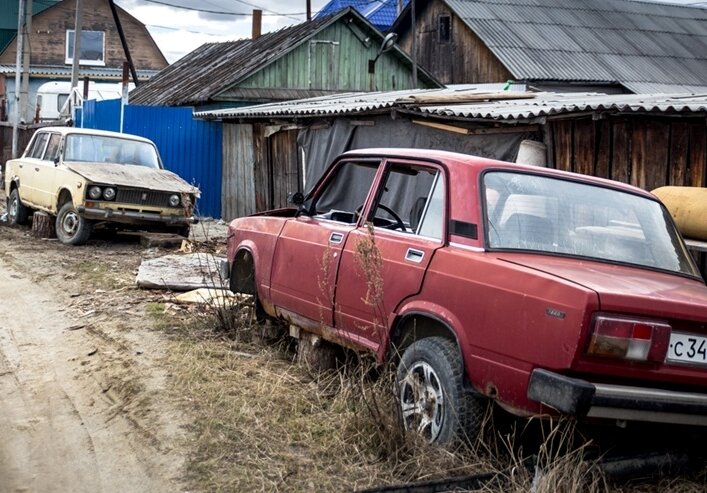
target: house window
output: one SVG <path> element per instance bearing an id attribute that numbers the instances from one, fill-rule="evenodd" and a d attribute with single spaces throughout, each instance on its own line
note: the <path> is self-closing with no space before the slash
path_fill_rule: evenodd
<path id="1" fill-rule="evenodd" d="M 439 15 L 438 32 L 438 38 L 440 43 L 447 43 L 451 41 L 451 16 L 447 15 Z"/>
<path id="2" fill-rule="evenodd" d="M 80 57 L 80 64 L 85 65 L 94 65 L 105 66 L 104 56 L 105 50 L 105 33 L 101 31 L 87 31 L 81 30 Z M 67 30 L 66 39 L 66 52 L 65 63 L 69 64 L 73 63 L 73 58 L 75 30 Z"/>

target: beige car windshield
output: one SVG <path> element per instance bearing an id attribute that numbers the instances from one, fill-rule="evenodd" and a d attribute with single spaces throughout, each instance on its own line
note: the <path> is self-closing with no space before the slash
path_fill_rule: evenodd
<path id="1" fill-rule="evenodd" d="M 161 168 L 157 152 L 153 145 L 140 141 L 106 136 L 79 134 L 70 134 L 66 136 L 64 150 L 64 162 L 90 162 L 135 165 L 153 168 Z"/>

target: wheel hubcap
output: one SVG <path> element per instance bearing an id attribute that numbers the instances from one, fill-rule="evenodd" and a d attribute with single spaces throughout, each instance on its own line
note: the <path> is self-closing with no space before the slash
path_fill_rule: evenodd
<path id="1" fill-rule="evenodd" d="M 400 399 L 403 419 L 406 429 L 415 431 L 431 442 L 435 441 L 439 436 L 443 423 L 444 396 L 440 382 L 433 368 L 425 362 L 417 362 L 409 368 L 404 380 L 400 384 Z"/>
<path id="2" fill-rule="evenodd" d="M 61 224 L 63 232 L 69 236 L 73 236 L 77 231 L 80 219 L 77 213 L 72 210 L 64 215 Z"/>
<path id="3" fill-rule="evenodd" d="M 13 198 L 10 202 L 8 212 L 9 217 L 13 218 L 16 217 L 18 208 L 17 199 Z"/>

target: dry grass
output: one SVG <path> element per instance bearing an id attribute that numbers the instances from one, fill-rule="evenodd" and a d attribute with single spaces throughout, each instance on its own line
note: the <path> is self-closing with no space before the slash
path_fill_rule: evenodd
<path id="1" fill-rule="evenodd" d="M 337 371 L 316 374 L 295 363 L 291 344 L 265 345 L 246 333 L 259 330 L 251 325 L 249 307 L 237 307 L 234 317 L 243 325 L 235 332 L 224 331 L 218 322 L 224 317 L 209 310 L 183 318 L 179 330 L 173 332 L 173 345 L 166 364 L 173 377 L 174 397 L 180 401 L 192 420 L 186 481 L 193 491 L 351 491 L 370 487 L 495 472 L 500 481 L 480 491 L 595 492 L 617 489 L 605 480 L 597 463 L 584 457 L 592 445 L 567 422 L 543 423 L 539 446 L 524 454 L 526 428 L 486 426 L 484 438 L 473 447 L 451 451 L 429 445 L 401 428 L 395 409 L 391 370 L 373 368 L 372 363 L 351 358 Z M 705 491 L 704 479 L 683 479 L 621 486 L 617 492 L 674 491 L 680 492 Z"/>

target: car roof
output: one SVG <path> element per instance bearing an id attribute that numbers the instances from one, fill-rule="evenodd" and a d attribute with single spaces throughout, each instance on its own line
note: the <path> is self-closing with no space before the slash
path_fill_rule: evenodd
<path id="1" fill-rule="evenodd" d="M 62 126 L 49 126 L 47 127 L 43 127 L 37 130 L 37 132 L 52 132 L 59 133 L 63 135 L 72 134 L 95 135 L 99 136 L 112 137 L 142 141 L 148 143 L 152 143 L 152 141 L 146 138 L 131 134 L 93 129 Z"/>
<path id="2" fill-rule="evenodd" d="M 480 171 L 487 168 L 504 169 L 541 174 L 551 177 L 561 178 L 593 184 L 604 187 L 609 187 L 621 190 L 655 199 L 653 195 L 646 191 L 634 186 L 620 182 L 603 178 L 544 167 L 510 162 L 497 160 L 466 154 L 441 150 L 429 149 L 401 148 L 369 148 L 346 151 L 343 156 L 402 158 L 446 162 L 453 161 L 462 165 L 475 167 Z"/>

